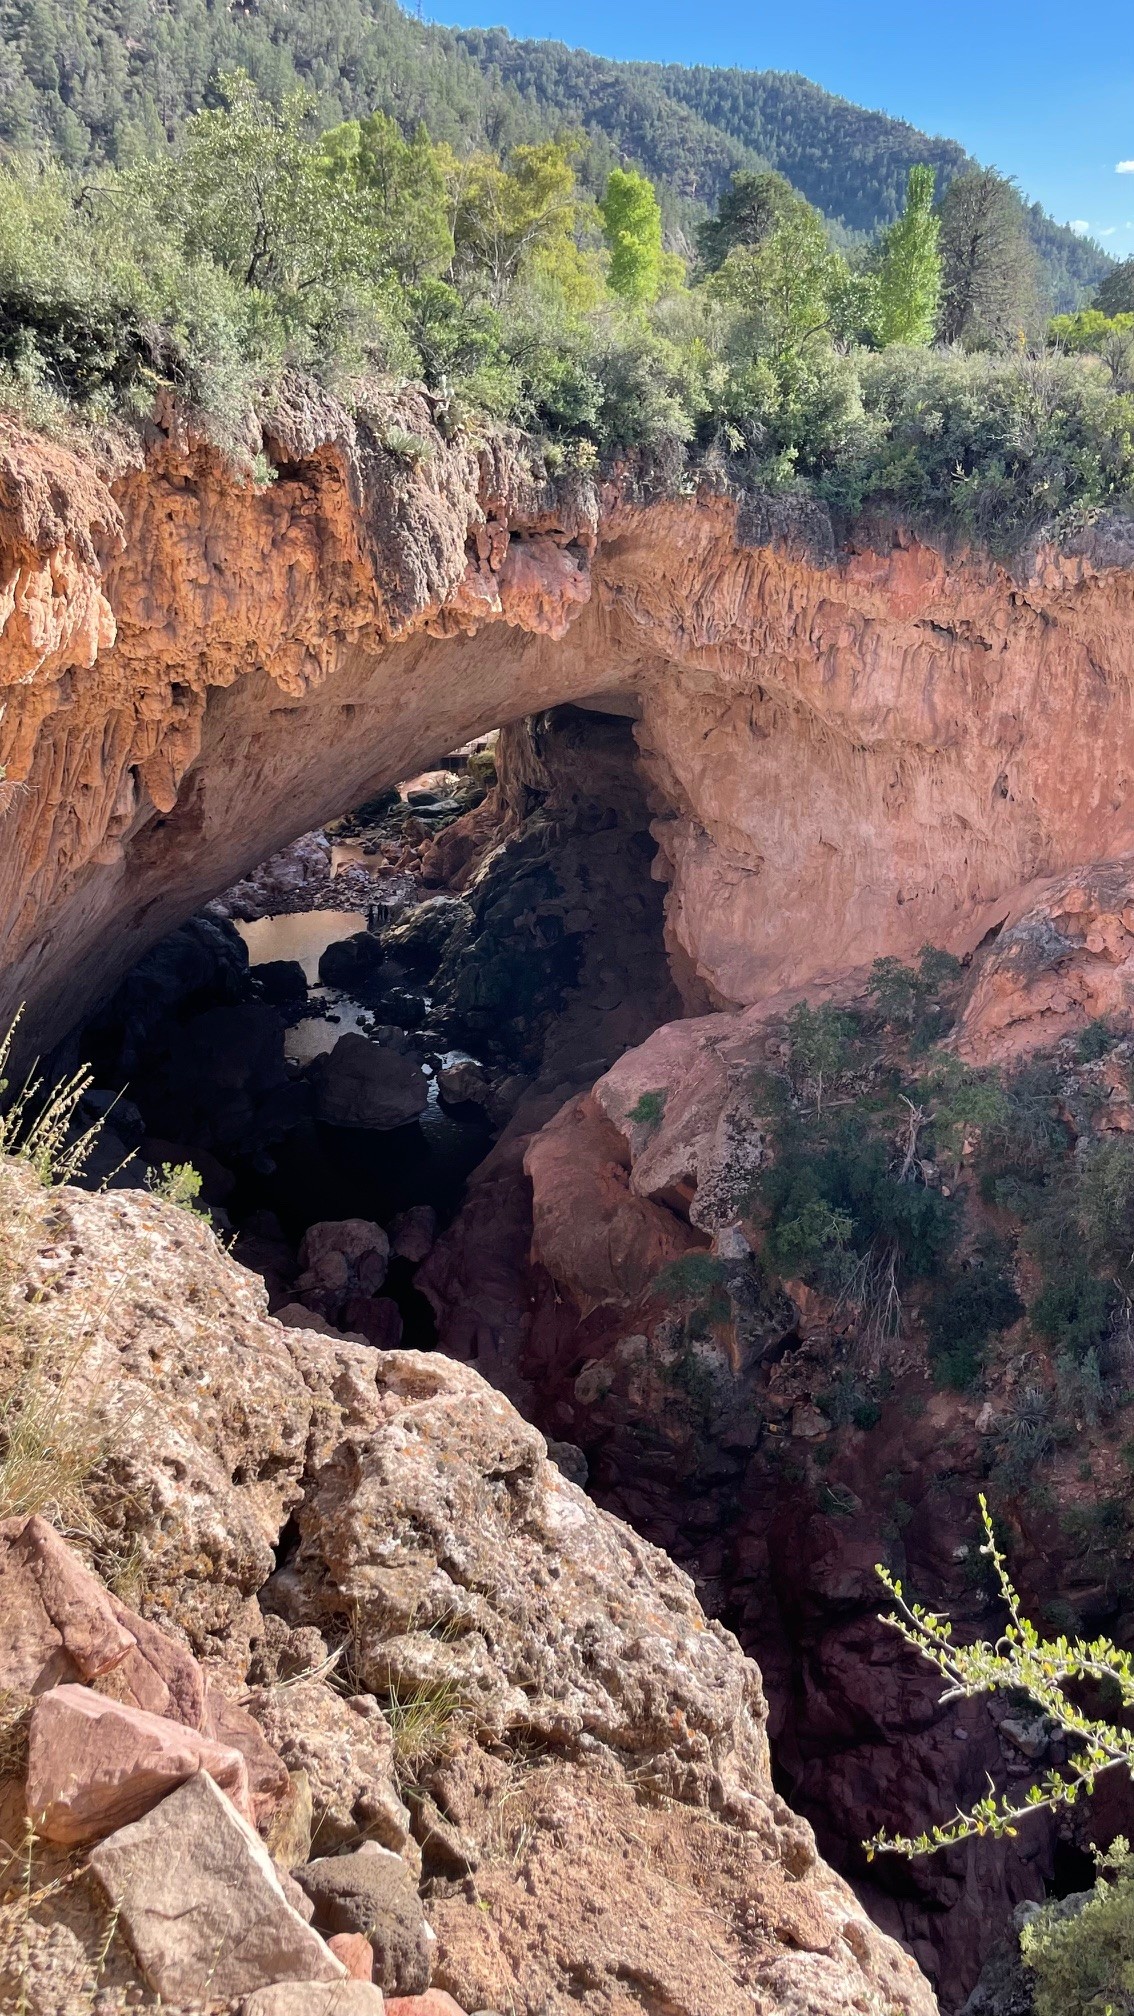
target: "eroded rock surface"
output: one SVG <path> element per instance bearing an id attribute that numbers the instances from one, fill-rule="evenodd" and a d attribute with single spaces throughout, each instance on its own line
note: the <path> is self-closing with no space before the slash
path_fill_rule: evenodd
<path id="1" fill-rule="evenodd" d="M 111 1567 L 128 1476 L 135 1603 L 206 1653 L 234 1691 L 250 1668 L 248 1701 L 296 1771 L 339 1773 L 338 1812 L 366 1832 L 333 1720 L 294 1714 L 287 1696 L 320 1689 L 351 1714 L 319 1648 L 381 1719 L 387 1702 L 437 1947 L 433 1981 L 462 2007 L 620 2016 L 647 1996 L 689 2016 L 703 2016 L 707 1987 L 720 2010 L 818 2016 L 874 2006 L 929 2016 L 936 2005 L 924 1979 L 817 1857 L 810 1831 L 772 1791 L 759 1674 L 728 1633 L 703 1615 L 688 1579 L 655 1549 L 597 1508 L 546 1459 L 542 1438 L 469 1368 L 415 1353 L 378 1353 L 269 1322 L 261 1287 L 231 1262 L 201 1221 L 147 1196 L 43 1192 L 25 1170 L 2 1166 L 6 1279 L 43 1286 L 30 1318 L 76 1338 L 82 1381 L 72 1394 L 58 1365 L 61 1403 L 114 1426 L 114 1441 L 93 1445 L 87 1489 L 96 1559 Z M 157 1944 L 169 1935 L 153 1829 L 175 1803 L 210 1797 L 198 1776 L 95 1854 L 100 1875 L 117 1901 L 145 1876 L 157 1901 L 122 1904 L 128 1935 L 173 2003 Z M 36 1332 L 23 1330 L 19 1295 L 5 1307 L 5 1377 L 17 1381 Z M 272 1907 L 296 1945 L 284 1971 L 299 1980 L 311 1933 L 277 1886 Z M 231 1808 L 226 1830 L 207 1829 L 213 1862 L 235 1828 L 250 1855 L 257 1839 Z M 289 1512 L 299 1539 L 274 1557 Z M 242 1896 L 241 1883 L 224 1886 L 225 1911 Z"/>
<path id="2" fill-rule="evenodd" d="M 590 698 L 633 717 L 654 788 L 674 962 L 696 999 L 744 1004 L 931 941 L 965 952 L 1007 917 L 1034 881 L 1134 847 L 1126 762 L 1133 704 L 1124 672 L 1134 603 L 1129 540 L 1100 533 L 1022 556 L 1013 571 L 972 553 L 949 557 L 891 527 L 836 547 L 829 529 L 803 541 L 790 509 L 708 495 L 639 501 L 629 484 L 551 478 L 528 444 L 506 436 L 482 446 L 444 438 L 422 393 L 375 394 L 372 412 L 355 421 L 324 394 L 290 384 L 263 435 L 277 481 L 245 484 L 174 414 L 103 468 L 5 427 L 0 455 L 3 502 L 0 675 L 7 697 L 0 747 L 0 923 L 9 953 L 0 1018 L 26 998 L 33 1036 L 49 1044 L 158 937 L 288 842 L 474 734 L 556 703 Z M 384 445 L 391 424 L 417 432 L 430 452 L 409 466 Z"/>

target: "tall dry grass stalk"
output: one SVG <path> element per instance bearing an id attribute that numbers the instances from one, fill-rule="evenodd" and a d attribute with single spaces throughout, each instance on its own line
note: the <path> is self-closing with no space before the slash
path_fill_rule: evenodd
<path id="1" fill-rule="evenodd" d="M 54 1087 L 47 1087 L 34 1064 L 18 1091 L 8 1100 L 9 1085 L 5 1075 L 20 1017 L 20 1010 L 0 1042 L 0 1153 L 26 1162 L 45 1186 L 74 1181 L 83 1169 L 95 1145 L 103 1123 L 103 1115 L 76 1136 L 73 1131 L 78 1107 L 93 1083 L 92 1071 L 86 1065 Z"/>

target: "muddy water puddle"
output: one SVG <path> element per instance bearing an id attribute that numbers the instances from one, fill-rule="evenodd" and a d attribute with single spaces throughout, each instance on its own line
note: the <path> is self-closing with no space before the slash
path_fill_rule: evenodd
<path id="1" fill-rule="evenodd" d="M 271 916 L 249 921 L 236 921 L 236 928 L 248 948 L 252 968 L 270 961 L 293 960 L 300 962 L 309 984 L 317 982 L 319 958 L 330 944 L 366 930 L 368 921 L 365 912 L 326 909 Z"/>

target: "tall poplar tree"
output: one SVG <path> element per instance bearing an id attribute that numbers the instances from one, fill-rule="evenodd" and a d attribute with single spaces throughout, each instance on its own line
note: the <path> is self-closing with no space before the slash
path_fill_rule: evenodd
<path id="1" fill-rule="evenodd" d="M 910 168 L 903 213 L 882 235 L 876 256 L 870 318 L 871 332 L 881 346 L 897 343 L 923 346 L 931 341 L 935 331 L 942 280 L 942 263 L 939 247 L 940 223 L 934 209 L 935 171 L 925 164 Z"/>
<path id="2" fill-rule="evenodd" d="M 643 305 L 657 298 L 663 276 L 662 225 L 661 210 L 651 181 L 633 170 L 614 169 L 609 176 L 600 206 L 605 239 L 610 251 L 609 284 L 613 292 L 634 303 Z"/>

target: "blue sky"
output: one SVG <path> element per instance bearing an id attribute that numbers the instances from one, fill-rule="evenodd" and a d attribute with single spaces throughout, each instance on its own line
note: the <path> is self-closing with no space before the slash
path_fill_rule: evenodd
<path id="1" fill-rule="evenodd" d="M 1017 177 L 1023 190 L 1063 222 L 1075 222 L 1119 256 L 1134 251 L 1134 8 L 1128 0 L 1096 0 L 1083 7 L 1043 0 L 939 0 L 934 8 L 912 0 L 812 0 L 808 4 L 731 6 L 724 0 L 578 0 L 567 10 L 560 0 L 457 0 L 462 12 L 448 12 L 455 0 L 434 0 L 433 18 L 479 26 L 502 25 L 517 35 L 555 38 L 608 56 L 796 70 L 843 96 L 960 140 L 975 156 Z"/>

